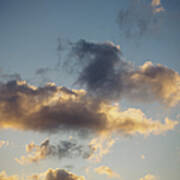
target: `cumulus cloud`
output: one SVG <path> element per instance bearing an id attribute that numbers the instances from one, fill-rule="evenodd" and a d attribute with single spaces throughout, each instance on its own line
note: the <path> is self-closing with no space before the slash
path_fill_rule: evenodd
<path id="1" fill-rule="evenodd" d="M 70 141 L 61 140 L 58 144 L 54 145 L 50 144 L 50 140 L 48 139 L 46 139 L 39 145 L 34 144 L 33 142 L 27 145 L 26 146 L 26 152 L 29 153 L 25 156 L 21 156 L 18 160 L 18 158 L 14 159 L 20 164 L 23 165 L 29 163 L 36 163 L 40 161 L 49 157 L 56 157 L 60 159 L 66 158 L 70 158 L 81 157 L 85 159 L 89 158 L 93 152 L 93 148 L 90 146 L 80 145 L 76 142 Z"/>
<path id="2" fill-rule="evenodd" d="M 5 171 L 1 171 L 0 174 L 0 180 L 20 180 L 19 176 L 16 175 L 8 176 Z"/>
<path id="3" fill-rule="evenodd" d="M 169 106 L 173 106 L 177 104 L 180 100 L 180 75 L 173 70 L 167 67 L 160 64 L 155 65 L 150 62 L 145 62 L 142 66 L 136 67 L 129 62 L 123 60 L 122 53 L 119 46 L 109 42 L 103 43 L 90 42 L 83 40 L 71 44 L 72 48 L 70 52 L 71 58 L 65 62 L 65 65 L 71 68 L 75 69 L 78 75 L 76 83 L 82 87 L 87 89 L 88 93 L 102 99 L 115 100 L 125 97 L 131 100 L 135 100 L 147 102 L 154 101 L 159 101 Z"/>
<path id="4" fill-rule="evenodd" d="M 99 167 L 94 169 L 96 173 L 100 174 L 104 174 L 111 178 L 118 178 L 121 176 L 119 174 L 113 171 L 112 170 L 112 169 L 107 166 L 101 166 Z"/>
<path id="5" fill-rule="evenodd" d="M 49 169 L 45 172 L 41 173 L 32 175 L 33 176 L 26 177 L 27 179 L 32 180 L 84 180 L 86 179 L 82 176 L 79 176 L 68 171 L 64 169 Z M 0 180 L 19 180 L 24 179 L 17 175 L 9 176 L 7 175 L 5 171 L 1 171 L 3 172 L 0 172 Z"/>
<path id="6" fill-rule="evenodd" d="M 0 124 L 0 128 L 10 128 L 24 130 L 31 130 L 41 132 L 47 132 L 54 133 L 59 131 L 64 132 L 68 130 L 68 132 L 77 132 L 86 134 L 91 133 L 101 134 L 102 133 L 108 133 L 110 134 L 114 132 L 121 134 L 127 134 L 131 135 L 138 134 L 142 134 L 147 135 L 152 133 L 157 134 L 173 129 L 177 123 L 176 121 L 172 121 L 166 118 L 164 124 L 159 121 L 155 121 L 146 117 L 142 110 L 130 108 L 122 112 L 117 105 L 114 105 L 105 101 L 100 101 L 93 97 L 88 96 L 85 90 L 72 90 L 58 86 L 54 84 L 48 84 L 43 87 L 37 87 L 30 85 L 23 81 L 12 81 L 1 85 L 0 86 L 0 117 L 1 115 Z"/>
<path id="7" fill-rule="evenodd" d="M 33 178 L 35 180 L 42 180 L 40 179 L 45 180 L 84 180 L 86 179 L 82 176 L 79 176 L 72 173 L 66 170 L 62 169 L 48 169 L 46 172 L 31 176 L 30 178 L 32 179 Z"/>
<path id="8" fill-rule="evenodd" d="M 133 85 L 138 89 L 134 90 L 135 91 L 130 93 L 135 97 L 136 94 L 139 95 L 141 94 L 143 99 L 144 97 L 142 96 L 153 97 L 153 99 L 158 99 L 163 103 L 169 106 L 175 106 L 180 100 L 180 75 L 176 72 L 171 69 L 160 64 L 156 65 L 153 65 L 152 62 L 146 62 L 145 64 L 141 66 L 135 71 L 130 75 L 130 86 Z"/>
<path id="9" fill-rule="evenodd" d="M 0 82 L 0 128 L 11 128 L 23 130 L 31 130 L 41 132 L 47 132 L 51 133 L 62 132 L 76 132 L 84 136 L 90 133 L 111 135 L 113 133 L 132 135 L 139 134 L 147 135 L 152 134 L 159 134 L 172 129 L 177 125 L 177 121 L 173 121 L 166 118 L 164 123 L 147 118 L 143 112 L 139 109 L 130 108 L 122 112 L 120 108 L 116 103 L 122 98 L 126 98 L 143 102 L 157 100 L 169 106 L 175 106 L 180 100 L 180 77 L 178 73 L 160 64 L 154 66 L 151 62 L 147 62 L 137 68 L 130 63 L 123 60 L 122 53 L 119 46 L 110 42 L 100 43 L 90 42 L 82 40 L 75 43 L 69 42 L 69 50 L 68 61 L 64 62 L 68 67 L 74 68 L 77 73 L 77 79 L 75 83 L 86 89 L 70 89 L 50 83 L 39 87 L 33 86 L 24 81 L 17 80 L 4 82 Z"/>
<path id="10" fill-rule="evenodd" d="M 162 20 L 163 16 L 162 12 L 164 11 L 164 8 L 161 3 L 160 0 L 152 0 L 151 3 L 146 0 L 130 0 L 127 9 L 121 9 L 119 12 L 117 20 L 118 23 L 120 28 L 120 31 L 126 35 L 126 37 L 140 37 L 147 33 L 157 32 L 155 31 L 157 31 Z"/>
<path id="11" fill-rule="evenodd" d="M 143 177 L 139 179 L 141 180 L 156 180 L 156 177 L 155 176 L 151 174 L 148 174 Z"/>

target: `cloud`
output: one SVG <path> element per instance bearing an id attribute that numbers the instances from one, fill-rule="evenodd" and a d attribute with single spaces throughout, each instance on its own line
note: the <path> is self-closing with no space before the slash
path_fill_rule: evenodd
<path id="1" fill-rule="evenodd" d="M 26 177 L 27 179 L 32 180 L 84 180 L 86 179 L 82 176 L 79 176 L 72 173 L 66 170 L 62 169 L 49 169 L 45 172 L 41 173 L 32 175 L 33 176 Z M 5 171 L 1 171 L 3 172 L 0 172 L 0 180 L 19 180 L 24 179 L 17 175 L 9 176 L 8 177 Z"/>
<path id="2" fill-rule="evenodd" d="M 152 33 L 157 32 L 163 18 L 163 14 L 164 8 L 161 3 L 160 0 L 152 0 L 152 2 L 150 3 L 146 0 L 134 0 L 132 1 L 130 0 L 127 9 L 121 9 L 119 12 L 117 20 L 118 24 L 119 24 L 120 30 L 126 37 L 140 37 L 148 33 Z"/>
<path id="3" fill-rule="evenodd" d="M 143 160 L 145 159 L 145 155 L 143 153 L 141 156 L 142 161 Z"/>
<path id="4" fill-rule="evenodd" d="M 22 130 L 30 130 L 40 132 L 56 133 L 57 132 L 75 132 L 83 135 L 84 136 L 90 134 L 100 134 L 104 133 L 109 134 L 113 133 L 133 135 L 138 134 L 148 135 L 151 134 L 159 134 L 172 129 L 178 124 L 176 121 L 172 121 L 166 118 L 164 124 L 159 121 L 154 121 L 151 119 L 146 117 L 144 113 L 139 109 L 130 108 L 124 111 L 121 111 L 118 106 L 106 101 L 99 100 L 91 96 L 88 96 L 86 90 L 78 90 L 72 89 L 72 90 L 52 84 L 47 84 L 43 87 L 36 87 L 28 84 L 24 81 L 13 81 L 0 84 L 0 128 L 10 128 Z"/>
<path id="5" fill-rule="evenodd" d="M 47 73 L 47 72 L 51 70 L 50 68 L 40 68 L 38 69 L 37 69 L 35 73 L 38 75 L 43 75 Z"/>
<path id="6" fill-rule="evenodd" d="M 88 96 L 85 90 L 71 90 L 52 84 L 48 84 L 43 87 L 37 87 L 30 85 L 23 81 L 13 81 L 5 84 L 1 84 L 0 89 L 0 108 L 1 106 L 0 113 L 1 117 L 0 122 L 0 128 L 10 128 L 24 130 L 31 130 L 41 132 L 46 132 L 55 133 L 58 131 L 65 132 L 67 130 L 86 134 L 91 133 L 110 133 L 114 132 L 132 135 L 138 133 L 147 135 L 152 133 L 155 134 L 161 133 L 174 128 L 177 123 L 176 121 L 172 121 L 166 118 L 164 125 L 159 121 L 153 121 L 147 118 L 141 110 L 130 108 L 125 111 L 121 111 L 117 105 L 112 105 L 107 102 L 99 101 L 95 98 Z"/>
<path id="7" fill-rule="evenodd" d="M 2 148 L 4 146 L 8 146 L 9 145 L 9 141 L 1 140 L 0 141 L 0 148 Z"/>
<path id="8" fill-rule="evenodd" d="M 160 0 L 152 0 L 152 6 L 154 7 L 162 5 L 161 4 Z"/>
<path id="9" fill-rule="evenodd" d="M 1 171 L 0 174 L 0 180 L 20 180 L 20 178 L 16 175 L 11 176 L 7 176 L 6 172 L 5 171 Z"/>
<path id="10" fill-rule="evenodd" d="M 92 160 L 96 162 L 100 162 L 104 155 L 108 154 L 109 153 L 111 148 L 116 141 L 115 139 L 110 136 L 105 136 L 101 135 L 100 137 L 96 138 L 94 138 L 90 141 L 89 146 L 93 149 L 93 153 L 91 153 L 91 155 L 87 158 L 90 160 Z"/>
<path id="11" fill-rule="evenodd" d="M 122 53 L 119 46 L 109 42 L 102 43 L 90 42 L 83 40 L 71 44 L 71 50 L 70 52 L 71 58 L 64 63 L 66 67 L 75 69 L 77 76 L 76 84 L 80 85 L 82 88 L 86 88 L 89 94 L 97 97 L 95 98 L 100 98 L 113 101 L 118 99 L 125 98 L 132 100 L 147 102 L 158 101 L 166 105 L 171 106 L 175 106 L 180 100 L 180 75 L 173 70 L 167 67 L 160 64 L 155 65 L 149 61 L 144 63 L 142 66 L 136 67 L 131 63 L 123 60 Z"/>
<path id="12" fill-rule="evenodd" d="M 146 62 L 130 75 L 130 85 L 134 85 L 134 87 L 138 88 L 133 90 L 135 91 L 130 93 L 135 97 L 136 91 L 138 96 L 139 92 L 142 96 L 144 98 L 143 96 L 151 97 L 154 99 L 158 99 L 163 103 L 169 106 L 175 106 L 180 100 L 180 75 L 176 72 L 171 69 L 160 64 L 156 65 L 153 65 L 152 62 Z"/>
<path id="13" fill-rule="evenodd" d="M 99 167 L 94 169 L 96 173 L 100 174 L 104 174 L 111 178 L 118 178 L 121 176 L 119 174 L 113 171 L 107 166 L 101 166 Z"/>
<path id="14" fill-rule="evenodd" d="M 56 157 L 60 159 L 67 158 L 71 158 L 80 157 L 86 159 L 87 159 L 90 157 L 94 150 L 93 149 L 91 146 L 80 145 L 76 142 L 70 141 L 65 141 L 63 140 L 59 141 L 59 143 L 55 145 L 50 144 L 50 140 L 48 139 L 46 139 L 39 145 L 34 144 L 33 142 L 27 145 L 26 146 L 26 152 L 29 153 L 25 156 L 21 156 L 18 160 L 18 158 L 14 159 L 17 160 L 15 161 L 22 165 L 29 163 L 37 163 L 42 160 L 46 159 L 49 157 Z"/>
<path id="15" fill-rule="evenodd" d="M 58 179 L 63 180 L 84 180 L 86 179 L 82 176 L 78 176 L 74 174 L 63 169 L 59 169 L 53 170 L 54 169 L 49 169 L 46 173 L 45 180 L 60 180 Z"/>
<path id="16" fill-rule="evenodd" d="M 45 180 L 84 180 L 86 179 L 82 176 L 78 176 L 66 170 L 62 169 L 48 169 L 46 172 L 31 176 L 30 178 L 36 180 L 42 180 L 40 179 Z"/>
<path id="17" fill-rule="evenodd" d="M 156 180 L 156 177 L 155 176 L 151 174 L 148 174 L 143 177 L 139 179 L 141 180 Z"/>
<path id="18" fill-rule="evenodd" d="M 69 68 L 76 69 L 73 71 L 79 72 L 78 77 L 76 83 L 79 85 L 85 86 L 91 93 L 105 96 L 109 95 L 111 99 L 114 94 L 109 92 L 113 91 L 114 88 L 117 89 L 116 85 L 115 85 L 117 80 L 114 78 L 116 75 L 116 68 L 114 67 L 119 67 L 119 66 L 125 69 L 128 68 L 128 65 L 120 60 L 120 55 L 121 53 L 120 48 L 117 44 L 117 46 L 110 42 L 100 43 L 89 42 L 84 40 L 81 40 L 75 43 L 72 43 L 72 48 L 70 53 L 72 57 L 72 60 L 70 57 L 69 61 L 65 62 L 66 66 L 71 67 Z"/>
<path id="19" fill-rule="evenodd" d="M 52 71 L 52 69 L 48 67 L 43 68 L 43 67 L 39 68 L 38 68 L 35 73 L 36 77 L 40 78 L 41 82 L 44 84 L 51 81 L 50 80 L 48 73 Z"/>
<path id="20" fill-rule="evenodd" d="M 156 13 L 158 13 L 165 10 L 161 3 L 161 0 L 152 0 L 152 3 L 151 4 L 153 8 L 153 12 Z"/>

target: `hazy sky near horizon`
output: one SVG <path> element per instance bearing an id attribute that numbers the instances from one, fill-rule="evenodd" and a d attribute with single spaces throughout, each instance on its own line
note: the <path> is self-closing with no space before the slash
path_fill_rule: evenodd
<path id="1" fill-rule="evenodd" d="M 94 180 L 101 179 L 138 180 L 180 180 L 180 175 L 180 110 L 180 58 L 180 0 L 85 0 L 0 0 L 0 140 L 0 180 L 40 179 L 49 180 Z"/>

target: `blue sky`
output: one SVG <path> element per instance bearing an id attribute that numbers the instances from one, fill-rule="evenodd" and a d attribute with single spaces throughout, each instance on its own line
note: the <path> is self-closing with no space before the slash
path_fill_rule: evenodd
<path id="1" fill-rule="evenodd" d="M 62 86 L 72 89 L 77 89 L 78 96 L 82 96 L 79 89 L 84 89 L 93 101 L 100 98 L 102 103 L 106 103 L 110 106 L 117 107 L 112 103 L 118 103 L 120 115 L 130 116 L 131 112 L 125 112 L 130 108 L 138 109 L 137 122 L 141 120 L 141 111 L 145 116 L 144 121 L 157 121 L 162 125 L 157 125 L 157 129 L 148 129 L 144 131 L 133 129 L 131 133 L 123 128 L 111 134 L 101 135 L 101 131 L 84 138 L 71 131 L 71 128 L 63 131 L 59 130 L 54 133 L 29 128 L 28 123 L 23 124 L 24 119 L 18 121 L 19 116 L 15 117 L 16 113 L 11 116 L 11 111 L 14 106 L 10 106 L 10 113 L 4 115 L 4 111 L 0 112 L 0 172 L 5 171 L 8 177 L 16 174 L 20 178 L 46 172 L 42 178 L 53 180 L 47 178 L 48 169 L 66 169 L 67 173 L 72 172 L 78 176 L 85 176 L 86 180 L 107 179 L 112 178 L 126 180 L 179 180 L 180 162 L 180 130 L 179 126 L 180 116 L 179 109 L 180 91 L 180 63 L 179 59 L 180 55 L 180 21 L 180 4 L 178 0 L 155 0 L 159 5 L 153 6 L 151 0 L 114 0 L 110 1 L 102 0 L 93 0 L 89 1 L 79 0 L 26 0 L 1 0 L 0 5 L 0 65 L 1 93 L 2 109 L 4 99 L 9 96 L 9 92 L 15 91 L 14 86 L 21 88 L 22 84 L 16 84 L 4 92 L 2 88 L 7 87 L 7 83 L 13 80 L 26 81 L 25 88 L 35 91 L 29 84 L 46 89 L 45 83 L 52 82 L 56 84 L 57 89 Z M 103 142 L 108 144 L 113 138 L 115 142 L 112 147 L 103 147 L 108 149 L 99 162 L 81 157 L 60 157 L 47 154 L 37 162 L 19 163 L 14 159 L 29 156 L 25 149 L 26 145 L 34 141 L 34 154 L 39 151 L 43 140 L 49 138 L 51 144 L 56 144 L 62 140 L 70 141 L 74 139 L 84 147 L 90 144 L 94 138 L 104 138 Z M 140 83 L 133 90 L 125 89 L 121 95 L 116 96 L 122 88 L 116 90 L 117 86 L 107 87 L 112 90 L 105 92 L 101 85 L 106 85 L 106 77 L 94 77 L 101 83 L 90 82 L 93 72 L 97 73 L 92 67 L 91 60 L 100 61 L 102 57 L 106 59 L 104 48 L 109 48 L 113 55 L 118 56 L 118 62 L 125 61 L 132 65 L 125 64 L 132 69 L 134 81 L 131 85 L 133 88 L 136 81 Z M 149 61 L 153 63 L 146 66 L 153 69 L 152 76 L 156 76 L 157 85 L 143 77 L 139 82 L 136 78 L 140 77 L 146 69 L 142 65 Z M 66 67 L 62 65 L 66 60 L 70 60 L 70 68 L 74 68 L 73 61 L 79 58 L 78 53 L 83 53 L 85 57 L 77 61 L 77 68 L 80 74 L 67 72 Z M 112 170 L 111 175 L 106 172 L 101 175 L 95 168 L 106 166 Z M 43 93 L 55 103 L 59 103 L 54 94 L 50 95 L 44 89 Z M 166 117 L 177 124 L 170 126 L 162 126 Z M 63 40 L 64 51 L 58 51 L 59 43 L 58 39 Z M 94 48 L 83 52 L 82 39 L 85 44 Z M 29 104 L 23 101 L 27 107 L 31 107 L 30 94 L 26 94 Z M 126 21 L 122 22 L 119 17 L 120 12 L 124 12 L 123 17 Z M 18 73 L 22 80 L 16 80 L 14 73 Z M 38 117 L 25 118 L 35 122 Z M 112 68 L 119 70 L 117 62 Z M 40 69 L 44 69 L 44 73 L 35 73 Z M 56 90 L 60 97 L 63 90 Z M 170 95 L 171 89 L 175 89 L 175 93 Z M 137 97 L 132 93 L 139 90 Z M 6 121 L 11 124 L 5 129 Z M 87 59 L 92 56 L 101 58 L 91 59 Z M 155 12 L 159 7 L 163 9 L 159 12 Z M 132 31 L 131 35 L 127 36 L 127 31 Z M 115 98 L 111 98 L 111 92 L 115 94 Z M 68 92 L 64 92 L 68 97 L 72 96 Z M 102 108 L 103 113 L 108 116 L 107 112 Z M 120 176 L 112 176 L 113 172 Z M 149 96 L 151 89 L 154 94 Z M 5 175 L 2 175 L 2 180 L 5 180 Z M 45 97 L 40 95 L 38 100 Z M 125 83 L 130 80 L 126 77 Z M 158 84 L 162 87 L 157 90 Z M 103 69 L 95 67 L 98 71 Z M 176 103 L 171 106 L 171 101 Z M 58 180 L 64 180 L 61 176 Z M 80 80 L 79 84 L 73 85 Z M 57 65 L 61 61 L 61 66 Z M 177 82 L 173 79 L 177 77 Z M 150 132 L 147 136 L 146 131 Z M 51 106 L 55 106 L 49 102 Z M 133 114 L 133 118 L 137 116 Z M 112 139 L 108 139 L 109 135 Z"/>

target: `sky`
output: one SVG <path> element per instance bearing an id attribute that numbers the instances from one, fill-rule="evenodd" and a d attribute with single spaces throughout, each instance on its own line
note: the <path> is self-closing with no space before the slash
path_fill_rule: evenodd
<path id="1" fill-rule="evenodd" d="M 0 180 L 102 180 L 114 179 L 121 180 L 180 180 L 180 175 L 180 111 L 180 58 L 180 4 L 179 0 L 90 0 L 0 0 L 0 140 Z"/>

